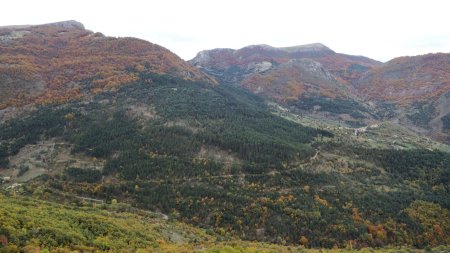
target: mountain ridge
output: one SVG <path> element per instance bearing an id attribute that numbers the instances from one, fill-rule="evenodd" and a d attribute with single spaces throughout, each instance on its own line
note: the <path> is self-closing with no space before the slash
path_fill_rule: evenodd
<path id="1" fill-rule="evenodd" d="M 188 62 L 199 68 L 205 68 L 206 72 L 211 71 L 211 73 L 227 71 L 227 69 L 231 69 L 236 67 L 245 70 L 248 64 L 261 62 L 265 61 L 278 64 L 284 63 L 292 59 L 307 58 L 314 60 L 322 64 L 326 67 L 337 77 L 346 83 L 350 80 L 356 79 L 360 77 L 360 73 L 356 70 L 349 69 L 354 65 L 359 66 L 359 68 L 369 69 L 382 63 L 363 56 L 354 56 L 337 53 L 320 43 L 307 44 L 289 47 L 274 47 L 266 45 L 252 45 L 238 49 L 220 48 L 208 50 L 204 50 L 200 52 L 192 59 Z"/>
<path id="2" fill-rule="evenodd" d="M 20 29 L 38 26 L 59 26 L 65 28 L 76 28 L 80 29 L 85 30 L 85 29 L 84 25 L 80 22 L 75 20 L 66 20 L 64 21 L 60 21 L 56 22 L 39 24 L 35 25 L 14 25 L 0 26 L 0 29 Z"/>
<path id="3" fill-rule="evenodd" d="M 289 107 L 298 108 L 316 113 L 315 108 L 324 109 L 333 107 L 342 109 L 334 110 L 341 112 L 329 114 L 333 117 L 340 118 L 358 125 L 356 118 L 367 118 L 368 105 L 360 99 L 352 83 L 362 77 L 366 71 L 373 68 L 381 63 L 371 59 L 359 56 L 351 56 L 337 53 L 320 43 L 278 48 L 256 45 L 235 50 L 231 49 L 216 49 L 200 52 L 196 57 L 189 61 L 190 63 L 226 84 L 238 85 Z M 349 110 L 348 104 L 359 104 L 354 111 Z M 330 107 L 330 103 L 335 105 Z M 324 99 L 329 101 L 320 101 Z"/>
<path id="4" fill-rule="evenodd" d="M 141 72 L 169 73 L 179 77 L 191 80 L 201 80 L 214 84 L 215 80 L 203 73 L 192 67 L 170 51 L 158 45 L 142 40 L 134 38 L 117 38 L 109 37 L 85 29 L 83 25 L 76 21 L 64 21 L 49 24 L 11 28 L 0 28 L 0 73 L 2 80 L 0 99 L 0 108 L 5 108 L 11 105 L 15 105 L 35 103 L 47 103 L 53 101 L 63 101 L 67 99 L 98 92 L 104 89 L 114 89 L 118 86 L 137 79 L 137 74 Z M 83 83 L 87 81 L 94 84 L 87 88 Z"/>
<path id="5" fill-rule="evenodd" d="M 225 83 L 239 85 L 252 91 L 282 104 L 315 114 L 318 112 L 311 108 L 323 108 L 328 102 L 322 100 L 336 101 L 333 107 L 327 107 L 334 112 L 328 115 L 346 120 L 348 113 L 356 117 L 352 119 L 361 122 L 358 118 L 367 118 L 364 123 L 385 118 L 399 123 L 415 131 L 427 134 L 442 141 L 448 141 L 449 137 L 442 122 L 450 112 L 445 109 L 450 89 L 449 54 L 441 53 L 399 57 L 383 63 L 361 56 L 355 56 L 337 53 L 319 43 L 283 48 L 255 45 L 236 50 L 230 49 L 218 49 L 201 52 L 189 62 Z M 315 68 L 306 68 L 300 64 L 295 67 L 291 64 L 286 64 L 299 59 L 313 61 L 317 63 Z M 348 101 L 342 110 L 335 110 L 343 101 L 337 103 L 336 99 L 343 99 Z M 360 110 L 348 104 L 360 104 L 356 107 L 367 109 Z M 373 115 L 368 115 L 363 111 L 372 111 Z M 339 115 L 338 111 L 347 112 Z"/>

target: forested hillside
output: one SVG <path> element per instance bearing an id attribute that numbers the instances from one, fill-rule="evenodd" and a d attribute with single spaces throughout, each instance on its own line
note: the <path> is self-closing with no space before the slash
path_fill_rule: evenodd
<path id="1" fill-rule="evenodd" d="M 354 56 L 337 53 L 319 43 L 283 48 L 278 48 L 265 45 L 248 46 L 237 50 L 229 49 L 217 49 L 201 51 L 189 62 L 203 71 L 215 77 L 224 84 L 241 86 L 255 93 L 281 104 L 298 114 L 306 114 L 318 116 L 322 118 L 340 120 L 351 126 L 362 126 L 370 124 L 374 121 L 389 120 L 415 131 L 420 134 L 425 134 L 437 140 L 445 142 L 449 140 L 448 132 L 441 122 L 449 112 L 450 105 L 449 54 L 441 53 L 395 58 L 385 63 L 381 63 L 362 56 Z"/>
<path id="2" fill-rule="evenodd" d="M 121 87 L 115 92 L 100 93 L 88 100 L 76 100 L 70 103 L 41 106 L 31 113 L 2 124 L 0 131 L 3 163 L 8 164 L 8 157 L 17 156 L 22 149 L 45 140 L 53 140 L 70 144 L 73 157 L 81 153 L 97 161 L 96 166 L 77 167 L 66 163 L 54 165 L 48 173 L 52 176 L 36 179 L 45 187 L 110 201 L 116 199 L 144 209 L 161 211 L 187 223 L 210 229 L 219 234 L 277 243 L 302 244 L 309 247 L 327 247 L 407 245 L 422 247 L 448 243 L 450 226 L 441 220 L 448 220 L 448 180 L 450 164 L 450 154 L 438 151 L 416 150 L 395 151 L 379 149 L 373 150 L 356 146 L 347 146 L 330 132 L 306 127 L 272 114 L 262 99 L 239 88 L 216 86 L 188 81 L 168 76 L 141 74 L 139 81 Z"/>
<path id="3" fill-rule="evenodd" d="M 327 249 L 397 248 L 404 247 L 416 252 L 450 245 L 450 146 L 402 127 L 403 120 L 424 127 L 431 124 L 445 134 L 449 131 L 448 96 L 439 91 L 438 102 L 417 102 L 401 117 L 398 105 L 382 101 L 376 105 L 352 94 L 351 82 L 370 77 L 363 74 L 370 69 L 384 70 L 378 63 L 367 58 L 338 54 L 319 44 L 291 48 L 251 47 L 236 51 L 244 57 L 236 58 L 234 51 L 220 50 L 219 55 L 228 55 L 224 61 L 207 54 L 201 60 L 232 72 L 220 79 L 220 83 L 161 47 L 138 39 L 106 37 L 86 30 L 78 22 L 64 22 L 49 25 L 0 28 L 0 35 L 0 163 L 0 252 L 178 252 L 182 251 L 235 252 L 307 252 L 306 248 Z M 237 77 L 244 87 L 236 85 Z M 233 68 L 238 58 L 239 68 Z"/>
<path id="4" fill-rule="evenodd" d="M 13 197 L 6 195 L 0 194 L 0 200 L 2 204 L 0 211 L 0 252 L 14 253 L 19 252 L 149 252 L 234 252 L 239 253 L 264 252 L 268 253 L 289 252 L 306 252 L 310 253 L 327 252 L 348 252 L 348 250 L 308 250 L 303 247 L 285 246 L 272 244 L 241 241 L 234 238 L 220 236 L 209 230 L 198 229 L 172 220 L 167 221 L 155 213 L 134 209 L 122 203 L 92 205 L 94 204 L 87 202 L 79 202 L 75 204 L 59 204 L 39 199 L 43 192 L 35 191 L 32 197 Z M 373 250 L 370 252 L 411 252 L 409 248 L 400 249 Z M 446 247 L 436 247 L 431 252 L 438 252 L 448 250 Z M 412 252 L 420 253 L 424 251 L 416 250 Z"/>
<path id="5" fill-rule="evenodd" d="M 134 38 L 119 38 L 109 37 L 85 29 L 83 25 L 75 21 L 65 21 L 56 23 L 34 26 L 0 27 L 0 109 L 20 105 L 24 105 L 37 103 L 44 104 L 58 101 L 62 102 L 107 90 L 114 89 L 123 84 L 136 80 L 138 76 L 134 72 L 155 73 L 164 73 L 183 78 L 194 80 L 213 80 L 200 72 L 163 47 L 146 41 Z"/>

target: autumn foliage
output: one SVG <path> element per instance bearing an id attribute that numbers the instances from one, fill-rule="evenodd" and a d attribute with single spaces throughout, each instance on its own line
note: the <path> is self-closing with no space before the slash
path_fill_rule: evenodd
<path id="1" fill-rule="evenodd" d="M 410 104 L 416 101 L 421 100 L 436 99 L 450 89 L 450 54 L 438 53 L 440 54 L 432 54 L 410 57 L 404 57 L 396 58 L 382 65 L 375 68 L 366 74 L 366 76 L 360 80 L 357 86 L 361 94 L 364 94 L 371 99 L 392 101 L 401 104 Z"/>
<path id="2" fill-rule="evenodd" d="M 132 38 L 119 38 L 109 37 L 77 27 L 68 27 L 56 24 L 45 25 L 20 28 L 6 28 L 0 29 L 0 77 L 2 81 L 0 99 L 0 107 L 4 108 L 10 105 L 20 105 L 32 103 L 44 104 L 54 102 L 62 102 L 92 93 L 114 89 L 123 84 L 137 80 L 139 72 L 165 73 L 192 80 L 212 80 L 163 47 L 143 40 Z"/>
<path id="3" fill-rule="evenodd" d="M 216 49 L 200 52 L 190 63 L 203 68 L 212 75 L 219 73 L 218 78 L 230 80 L 252 91 L 280 102 L 295 101 L 304 96 L 323 96 L 331 98 L 344 97 L 351 93 L 348 88 L 354 81 L 359 79 L 363 74 L 381 63 L 367 58 L 336 53 L 322 45 L 303 46 L 288 48 L 277 48 L 264 45 L 253 45 L 236 50 L 230 49 Z M 258 64 L 270 64 L 269 68 L 258 69 Z"/>

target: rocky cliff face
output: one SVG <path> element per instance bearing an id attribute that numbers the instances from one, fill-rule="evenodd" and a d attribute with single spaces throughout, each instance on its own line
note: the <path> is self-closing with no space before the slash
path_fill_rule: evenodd
<path id="1" fill-rule="evenodd" d="M 299 46 L 278 48 L 265 45 L 253 45 L 236 50 L 230 49 L 216 49 L 199 52 L 195 58 L 189 62 L 193 65 L 203 69 L 223 80 L 229 82 L 238 82 L 242 81 L 242 75 L 248 75 L 257 72 L 261 72 L 261 68 L 254 68 L 255 65 L 258 66 L 264 65 L 263 70 L 267 70 L 271 67 L 275 67 L 278 64 L 285 63 L 294 59 L 302 59 L 307 58 L 316 61 L 321 64 L 326 68 L 342 82 L 347 83 L 351 80 L 358 79 L 362 73 L 382 63 L 365 57 L 339 54 L 320 43 Z"/>

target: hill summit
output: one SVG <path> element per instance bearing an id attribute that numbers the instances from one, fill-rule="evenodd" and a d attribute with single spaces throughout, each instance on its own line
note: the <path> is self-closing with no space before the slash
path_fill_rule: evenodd
<path id="1" fill-rule="evenodd" d="M 138 73 L 153 73 L 168 74 L 189 80 L 215 82 L 210 78 L 196 69 L 168 50 L 158 45 L 142 40 L 134 38 L 119 38 L 109 37 L 85 29 L 82 23 L 73 20 L 40 25 L 12 26 L 0 27 L 0 108 L 16 105 L 35 103 L 46 103 L 54 101 L 64 101 L 109 89 L 114 89 L 123 84 L 137 80 Z"/>

